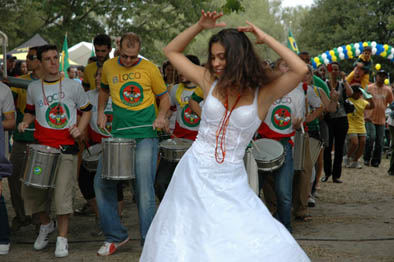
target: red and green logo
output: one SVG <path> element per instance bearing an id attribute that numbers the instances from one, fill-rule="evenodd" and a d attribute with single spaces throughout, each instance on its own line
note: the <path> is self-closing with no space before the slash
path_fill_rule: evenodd
<path id="1" fill-rule="evenodd" d="M 200 121 L 200 117 L 194 112 L 193 112 L 189 106 L 190 105 L 185 105 L 182 111 L 181 116 L 183 122 L 186 126 L 191 127 L 196 127 L 199 125 Z"/>
<path id="2" fill-rule="evenodd" d="M 46 112 L 46 120 L 48 124 L 50 127 L 59 129 L 64 128 L 67 124 L 70 117 L 70 115 L 68 107 L 64 104 L 61 105 L 57 102 L 51 104 L 48 108 Z"/>
<path id="3" fill-rule="evenodd" d="M 273 126 L 280 130 L 284 130 L 290 127 L 291 125 L 291 109 L 288 107 L 283 105 L 279 105 L 281 106 L 278 106 L 273 110 L 271 119 Z"/>
<path id="4" fill-rule="evenodd" d="M 123 103 L 128 106 L 134 107 L 140 105 L 142 102 L 144 97 L 143 96 L 143 89 L 139 83 L 135 82 L 128 82 L 121 87 L 120 92 L 120 98 Z"/>

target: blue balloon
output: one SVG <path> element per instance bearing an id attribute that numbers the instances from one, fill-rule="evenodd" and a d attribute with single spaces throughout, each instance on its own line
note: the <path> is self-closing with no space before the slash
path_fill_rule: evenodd
<path id="1" fill-rule="evenodd" d="M 375 55 L 379 55 L 380 53 L 384 52 L 384 48 L 383 45 L 379 44 L 377 44 L 376 47 L 377 51 Z"/>
<path id="2" fill-rule="evenodd" d="M 315 61 L 313 59 L 312 61 L 312 65 L 315 70 L 317 67 L 317 65 Z"/>

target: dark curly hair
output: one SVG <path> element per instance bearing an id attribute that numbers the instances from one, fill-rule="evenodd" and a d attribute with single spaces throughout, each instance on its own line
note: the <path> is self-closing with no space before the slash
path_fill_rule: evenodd
<path id="1" fill-rule="evenodd" d="M 212 57 L 211 48 L 214 43 L 219 43 L 224 47 L 225 51 L 226 66 L 223 73 L 218 80 L 218 90 L 220 95 L 224 97 L 226 94 L 226 89 L 237 89 L 241 95 L 246 89 L 250 88 L 253 89 L 258 88 L 274 80 L 270 72 L 271 72 L 262 62 L 262 61 L 256 53 L 252 44 L 246 34 L 235 29 L 224 29 L 211 37 L 208 48 L 208 59 L 207 66 L 210 73 L 214 76 L 214 69 L 212 63 Z"/>

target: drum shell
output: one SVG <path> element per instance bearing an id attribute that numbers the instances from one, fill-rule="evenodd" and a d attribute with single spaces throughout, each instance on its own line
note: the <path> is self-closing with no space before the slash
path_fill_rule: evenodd
<path id="1" fill-rule="evenodd" d="M 285 155 L 283 146 L 280 142 L 270 139 L 263 138 L 255 141 L 253 146 L 252 149 L 252 153 L 255 160 L 257 164 L 258 170 L 265 172 L 272 172 L 280 168 L 283 164 L 285 160 Z M 267 143 L 271 146 L 274 146 L 277 151 L 273 157 L 269 158 L 263 158 L 259 157 L 258 151 L 263 151 L 268 149 L 261 146 L 257 151 L 256 147 L 264 143 L 262 142 Z"/>
<path id="2" fill-rule="evenodd" d="M 103 149 L 102 148 L 102 144 L 96 144 L 94 145 L 93 145 L 88 148 L 89 152 L 85 149 L 82 154 L 82 164 L 85 169 L 90 172 L 95 172 L 97 169 L 99 159 Z"/>
<path id="3" fill-rule="evenodd" d="M 106 138 L 102 140 L 103 149 L 102 158 L 103 158 L 102 165 L 102 172 L 101 176 L 103 179 L 114 180 L 129 180 L 135 178 L 135 152 L 136 142 L 134 139 L 114 138 Z"/>
<path id="4" fill-rule="evenodd" d="M 30 186 L 41 189 L 55 188 L 56 177 L 57 169 L 58 164 L 60 155 L 60 151 L 54 148 L 47 146 L 35 144 L 27 146 L 27 158 L 26 165 L 24 173 L 22 180 L 25 185 Z"/>
<path id="5" fill-rule="evenodd" d="M 160 151 L 161 157 L 169 161 L 174 162 L 179 162 L 182 157 L 184 154 L 190 147 L 193 141 L 192 141 L 188 139 L 178 138 L 174 138 L 172 139 L 168 139 L 160 143 Z M 174 147 L 171 147 L 172 142 L 174 145 Z"/>

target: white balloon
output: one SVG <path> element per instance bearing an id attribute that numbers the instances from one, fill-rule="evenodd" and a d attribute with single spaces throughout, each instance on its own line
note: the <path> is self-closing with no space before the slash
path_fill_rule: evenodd
<path id="1" fill-rule="evenodd" d="M 359 43 L 355 43 L 354 46 L 357 50 L 360 46 Z"/>
<path id="2" fill-rule="evenodd" d="M 377 49 L 378 48 L 374 47 L 372 49 L 372 55 L 375 55 L 377 51 Z"/>
<path id="3" fill-rule="evenodd" d="M 343 52 L 343 48 L 342 47 L 338 47 L 337 49 L 339 53 L 342 53 Z"/>
<path id="4" fill-rule="evenodd" d="M 328 54 L 324 53 L 321 55 L 323 59 L 324 61 L 327 57 L 327 55 Z"/>
<path id="5" fill-rule="evenodd" d="M 374 40 L 371 44 L 372 47 L 376 47 L 377 44 Z"/>
<path id="6" fill-rule="evenodd" d="M 344 53 L 339 53 L 339 56 L 342 61 L 345 57 Z"/>
<path id="7" fill-rule="evenodd" d="M 360 50 L 358 49 L 357 48 L 355 52 L 356 56 L 359 56 L 360 54 Z"/>
<path id="8" fill-rule="evenodd" d="M 394 54 L 394 48 L 392 48 L 391 51 L 392 54 Z"/>
<path id="9" fill-rule="evenodd" d="M 327 59 L 324 59 L 324 62 L 326 65 L 330 63 L 331 62 Z"/>
<path id="10" fill-rule="evenodd" d="M 394 58 L 394 54 L 391 54 L 386 58 L 390 60 Z"/>

